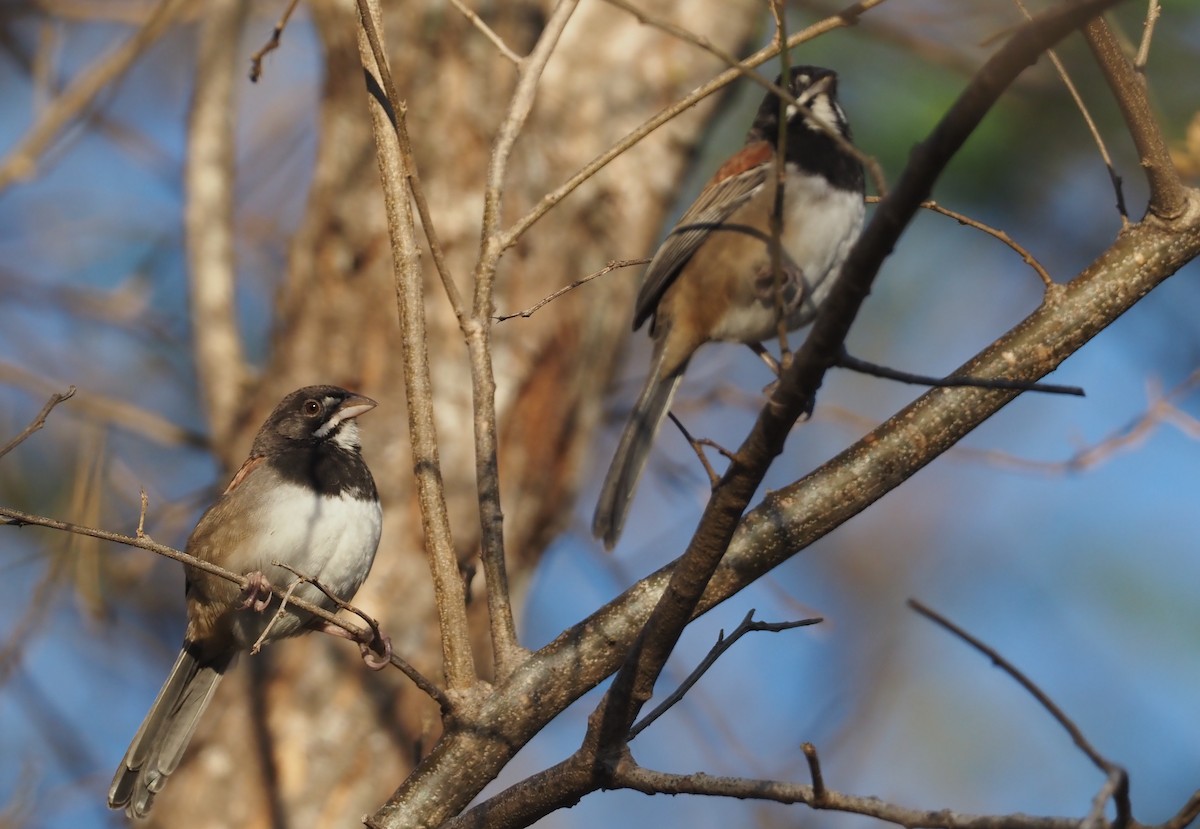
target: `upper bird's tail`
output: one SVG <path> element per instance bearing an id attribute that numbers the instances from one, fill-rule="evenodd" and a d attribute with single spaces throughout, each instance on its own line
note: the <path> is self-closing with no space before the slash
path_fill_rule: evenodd
<path id="1" fill-rule="evenodd" d="M 595 536 L 602 540 L 607 549 L 613 549 L 622 531 L 637 483 L 644 469 L 652 443 L 666 415 L 687 364 L 679 366 L 668 376 L 663 376 L 663 356 L 660 348 L 655 357 L 651 372 L 642 389 L 631 413 L 606 476 L 594 515 L 592 529 Z"/>
<path id="2" fill-rule="evenodd" d="M 154 797 L 164 786 L 168 777 L 176 768 L 194 732 L 200 717 L 207 707 L 220 680 L 233 661 L 236 653 L 202 664 L 185 648 L 180 653 L 167 679 L 135 736 L 114 776 L 108 795 L 109 808 L 124 808 L 130 817 L 144 817 L 149 813 Z"/>

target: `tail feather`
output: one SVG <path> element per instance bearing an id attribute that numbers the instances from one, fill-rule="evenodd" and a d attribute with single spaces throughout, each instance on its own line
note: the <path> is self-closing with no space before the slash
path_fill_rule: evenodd
<path id="1" fill-rule="evenodd" d="M 233 661 L 234 654 L 202 664 L 186 649 L 182 649 L 168 677 L 130 745 L 114 776 L 108 795 L 109 808 L 124 808 L 130 817 L 144 817 L 149 813 L 154 797 L 165 785 L 167 777 L 176 769 L 202 715 L 207 707 L 220 680 Z"/>
<path id="2" fill-rule="evenodd" d="M 668 411 L 687 364 L 678 367 L 668 376 L 662 376 L 663 360 L 660 353 L 654 361 L 651 374 L 647 379 L 630 415 L 605 479 L 593 519 L 593 534 L 602 540 L 606 548 L 611 550 L 621 534 L 637 483 L 644 469 L 652 443 Z"/>

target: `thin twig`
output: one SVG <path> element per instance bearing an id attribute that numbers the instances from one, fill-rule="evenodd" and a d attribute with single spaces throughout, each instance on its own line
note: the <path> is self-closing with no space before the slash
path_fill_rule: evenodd
<path id="1" fill-rule="evenodd" d="M 787 116 L 788 102 L 781 98 L 776 101 L 779 128 L 777 133 L 772 173 L 775 181 L 772 209 L 769 218 L 770 242 L 768 246 L 773 277 L 774 299 L 776 318 L 776 335 L 780 352 L 780 363 L 786 365 L 791 353 L 788 337 L 788 328 L 784 292 L 784 270 L 782 236 L 783 230 L 789 120 Z M 782 46 L 786 43 L 786 15 L 780 0 L 770 0 L 770 8 L 775 27 L 774 41 L 779 48 L 780 79 L 789 92 L 791 88 L 789 73 L 789 51 Z M 819 83 L 826 84 L 827 78 Z"/>
<path id="2" fill-rule="evenodd" d="M 244 590 L 250 583 L 247 577 L 152 540 L 149 536 L 133 537 L 24 512 L 0 506 L 0 522 L 16 527 L 39 526 L 147 550 L 232 582 Z M 310 614 L 328 624 L 345 630 L 353 641 L 359 641 L 363 631 L 322 607 L 292 595 L 290 602 L 294 608 Z M 437 703 L 445 715 L 453 712 L 453 706 L 448 697 L 435 685 L 415 672 L 411 673 L 393 659 L 393 664 L 405 671 L 418 687 Z M 282 598 L 286 592 L 274 585 L 270 585 L 273 594 Z M 346 608 L 363 616 L 361 612 L 346 604 Z"/>
<path id="3" fill-rule="evenodd" d="M 307 579 L 296 579 L 290 583 L 281 596 L 279 605 L 272 617 L 250 649 L 251 655 L 257 655 L 272 629 L 282 617 L 296 590 L 304 583 Z"/>
<path id="4" fill-rule="evenodd" d="M 711 486 L 715 486 L 720 479 L 720 475 L 712 467 L 703 451 L 703 446 L 709 446 L 717 450 L 728 459 L 732 460 L 732 453 L 710 440 L 694 438 L 681 421 L 673 412 L 668 411 L 668 417 L 681 433 L 693 450 L 708 475 Z"/>
<path id="5" fill-rule="evenodd" d="M 75 395 L 76 387 L 72 385 L 63 393 L 55 393 L 51 396 L 35 418 L 16 436 L 0 448 L 0 459 L 43 427 L 49 414 L 57 405 Z"/>
<path id="6" fill-rule="evenodd" d="M 951 218 L 960 224 L 976 229 L 989 235 L 1005 244 L 1020 256 L 1025 263 L 1035 270 L 1046 288 L 1052 288 L 1055 283 L 1047 271 L 1033 255 L 1025 248 L 1014 240 L 1004 231 L 990 226 L 978 220 L 956 211 L 947 208 L 933 200 L 927 200 L 922 203 L 921 207 Z M 878 197 L 871 196 L 867 197 L 868 203 L 879 202 Z"/>
<path id="7" fill-rule="evenodd" d="M 376 29 L 370 15 L 369 4 L 363 0 L 357 0 L 361 26 L 366 37 L 379 74 L 380 90 L 383 94 L 389 120 L 398 141 L 398 151 L 402 161 L 401 172 L 407 183 L 417 209 L 435 267 L 460 328 L 464 326 L 466 315 L 465 305 L 448 265 L 435 227 L 417 168 L 407 127 L 407 103 L 398 97 L 380 35 Z"/>
<path id="8" fill-rule="evenodd" d="M 134 405 L 122 398 L 106 396 L 85 389 L 76 395 L 69 411 L 73 415 L 120 428 L 139 438 L 170 446 L 180 445 L 208 449 L 210 443 L 205 435 L 185 428 L 160 415 Z M 14 365 L 0 362 L 0 383 L 10 383 L 44 394 L 53 394 L 61 385 Z"/>
<path id="9" fill-rule="evenodd" d="M 693 671 L 682 681 L 678 687 L 657 706 L 630 728 L 628 742 L 633 739 L 667 711 L 683 699 L 686 694 L 715 663 L 727 651 L 743 636 L 752 632 L 779 632 L 820 623 L 822 619 L 818 618 L 776 623 L 770 623 L 754 621 L 753 617 L 755 610 L 751 609 L 727 638 L 723 630 L 719 633 L 717 641 Z"/>
<path id="10" fill-rule="evenodd" d="M 277 49 L 280 45 L 282 34 L 291 16 L 298 4 L 299 0 L 291 0 L 275 25 L 267 42 L 251 56 L 251 66 L 248 79 L 256 83 L 262 75 L 262 61 L 267 54 Z"/>
<path id="11" fill-rule="evenodd" d="M 1143 34 L 1134 62 L 1134 68 L 1139 72 L 1144 72 L 1148 63 L 1151 44 L 1156 24 L 1161 14 L 1161 8 L 1159 0 L 1149 0 L 1147 14 L 1143 26 Z"/>
<path id="12" fill-rule="evenodd" d="M 493 143 L 486 176 L 480 249 L 474 273 L 473 315 L 465 331 L 471 371 L 476 475 L 479 508 L 481 560 L 487 585 L 487 600 L 496 678 L 505 679 L 525 653 L 517 637 L 506 572 L 498 454 L 495 375 L 492 360 L 490 320 L 494 313 L 494 282 L 503 247 L 501 240 L 501 207 L 510 156 L 535 101 L 542 74 L 580 0 L 559 0 L 528 57 L 522 62 L 521 73 Z"/>
<path id="13" fill-rule="evenodd" d="M 1055 720 L 1068 734 L 1076 745 L 1106 777 L 1125 776 L 1125 771 L 1100 754 L 1090 743 L 1079 728 L 1043 690 L 997 651 L 945 617 L 918 600 L 910 598 L 907 603 L 914 610 L 979 651 L 1026 690 Z M 1124 785 L 1117 784 L 1112 792 L 1117 814 L 1117 822 L 1122 825 L 1128 822 L 1130 814 L 1127 780 Z"/>
<path id="14" fill-rule="evenodd" d="M 843 352 L 835 364 L 841 367 L 883 379 L 888 379 L 908 384 L 942 388 L 968 387 L 1011 391 L 1012 390 L 1076 396 L 1082 397 L 1087 395 L 1081 387 L 1068 385 L 1051 384 L 1002 378 L 980 378 L 956 375 L 938 378 L 906 372 L 866 361 Z"/>
<path id="15" fill-rule="evenodd" d="M 1122 178 L 1117 172 L 1102 135 L 1083 99 L 1055 50 L 1048 50 L 1047 55 L 1083 118 L 1104 163 L 1115 191 L 1116 203 L 1123 227 L 1127 227 L 1129 222 L 1127 209 L 1124 197 Z M 1021 0 L 1013 0 L 1027 20 L 1033 18 Z"/>
<path id="16" fill-rule="evenodd" d="M 144 487 L 140 487 L 140 505 L 138 522 L 135 533 L 135 537 L 139 539 L 145 539 L 149 537 L 145 532 L 144 528 L 148 509 L 148 496 Z"/>
<path id="17" fill-rule="evenodd" d="M 647 264 L 652 260 L 648 258 L 638 258 L 636 259 L 612 260 L 603 268 L 579 279 L 566 286 L 558 289 L 528 308 L 514 313 L 497 315 L 492 318 L 497 322 L 503 322 L 517 317 L 528 318 L 543 307 L 553 301 L 583 285 L 616 269 Z"/>
<path id="18" fill-rule="evenodd" d="M 494 45 L 501 54 L 515 65 L 521 67 L 523 61 L 522 57 L 514 52 L 495 31 L 488 26 L 474 11 L 469 8 L 460 0 L 451 0 L 452 5 L 462 14 Z"/>

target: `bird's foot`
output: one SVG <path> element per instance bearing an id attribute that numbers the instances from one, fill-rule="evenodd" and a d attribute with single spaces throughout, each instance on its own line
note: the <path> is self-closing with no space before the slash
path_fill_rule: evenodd
<path id="1" fill-rule="evenodd" d="M 251 609 L 258 613 L 264 611 L 270 603 L 272 596 L 272 586 L 264 574 L 260 571 L 254 571 L 245 575 L 248 581 L 241 594 L 241 608 L 246 609 Z"/>

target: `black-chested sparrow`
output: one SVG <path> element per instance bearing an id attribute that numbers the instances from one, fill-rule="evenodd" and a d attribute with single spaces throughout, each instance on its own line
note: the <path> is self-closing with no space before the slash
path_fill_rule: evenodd
<path id="1" fill-rule="evenodd" d="M 192 567 L 186 567 L 187 628 L 182 649 L 166 681 L 128 749 L 109 790 L 109 807 L 124 808 L 131 817 L 144 817 L 180 759 L 219 682 L 241 651 L 251 648 L 266 629 L 266 642 L 324 626 L 319 619 L 291 609 L 275 619 L 279 600 L 270 594 L 269 584 L 282 585 L 295 580 L 295 574 L 272 563 L 278 560 L 315 579 L 343 600 L 350 600 L 368 576 L 379 542 L 382 516 L 374 480 L 362 457 L 355 418 L 377 405 L 373 400 L 335 386 L 309 386 L 285 396 L 257 433 L 249 456 L 218 500 L 205 512 L 187 542 L 187 553 L 251 578 L 246 592 L 235 583 Z M 322 592 L 308 583 L 298 586 L 293 595 L 332 610 L 334 606 Z"/>
<path id="2" fill-rule="evenodd" d="M 655 347 L 651 370 L 627 423 L 603 485 L 593 522 L 593 532 L 610 549 L 617 541 L 651 445 L 693 353 L 709 341 L 757 343 L 775 336 L 781 303 L 786 327 L 791 331 L 811 322 L 860 232 L 864 214 L 864 170 L 859 160 L 825 130 L 830 129 L 849 143 L 851 130 L 837 100 L 836 73 L 810 65 L 791 68 L 786 88 L 804 109 L 787 104 L 785 171 L 781 232 L 782 292 L 777 289 L 771 253 L 771 218 L 775 203 L 775 160 L 780 128 L 780 99 L 768 93 L 758 110 L 743 148 L 723 164 L 665 239 L 647 268 L 635 307 L 634 330 L 648 320 Z"/>

